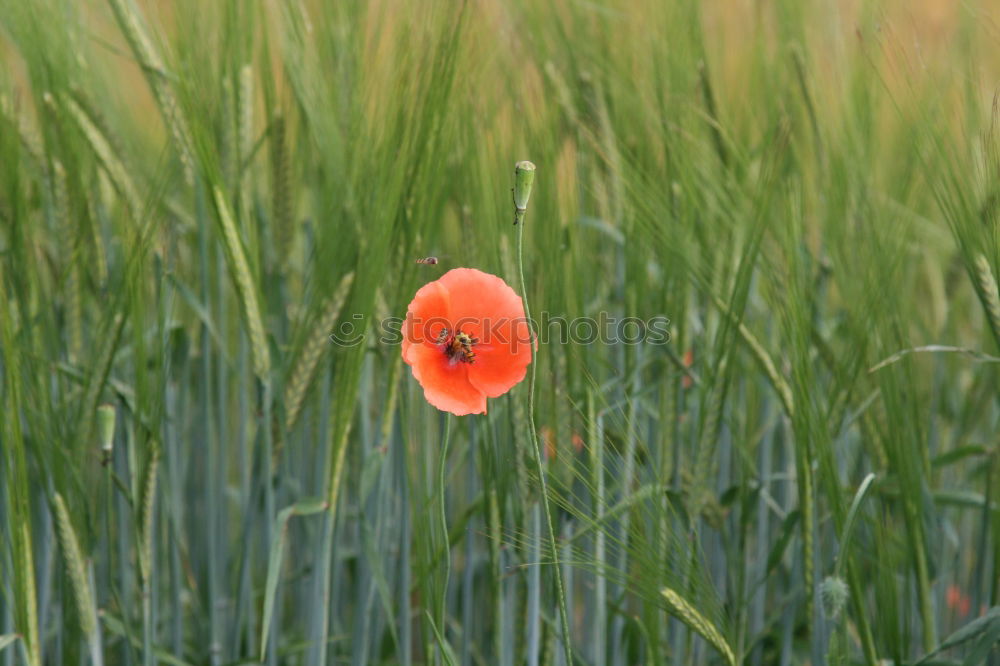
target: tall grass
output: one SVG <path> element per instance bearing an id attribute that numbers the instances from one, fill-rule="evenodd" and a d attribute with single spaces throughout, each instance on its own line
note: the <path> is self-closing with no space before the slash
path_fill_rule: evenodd
<path id="1" fill-rule="evenodd" d="M 0 18 L 0 664 L 569 664 L 986 663 L 1000 637 L 1000 519 L 997 496 L 1000 419 L 1000 233 L 996 10 L 987 3 L 620 2 L 302 3 L 2 0 Z M 486 416 L 446 417 L 427 404 L 384 328 L 422 285 L 453 266 L 479 267 L 523 288 L 541 337 L 529 380 L 493 401 Z M 668 344 L 559 341 L 559 333 L 587 334 L 573 318 L 670 318 Z M 529 212 L 512 225 L 514 164 L 528 158 L 537 165 Z"/>

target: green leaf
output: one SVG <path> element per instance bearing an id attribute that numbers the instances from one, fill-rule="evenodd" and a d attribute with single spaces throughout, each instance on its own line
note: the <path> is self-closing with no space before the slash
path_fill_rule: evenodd
<path id="1" fill-rule="evenodd" d="M 21 635 L 15 634 L 5 634 L 0 636 L 0 652 L 11 645 L 19 639 Z"/>
<path id="2" fill-rule="evenodd" d="M 981 456 L 987 454 L 987 449 L 981 445 L 970 445 L 966 446 L 961 446 L 933 458 L 931 462 L 932 466 L 936 468 L 945 467 L 972 456 Z"/>
<path id="3" fill-rule="evenodd" d="M 265 659 L 270 626 L 273 616 L 275 595 L 283 559 L 284 545 L 287 529 L 287 524 L 292 516 L 304 516 L 319 513 L 327 509 L 328 504 L 321 500 L 313 498 L 300 501 L 282 510 L 276 520 L 276 527 L 270 548 L 264 600 L 260 650 L 261 660 Z"/>
<path id="4" fill-rule="evenodd" d="M 969 650 L 963 663 L 970 666 L 984 662 L 986 656 L 1000 638 L 1000 606 L 994 606 L 984 615 L 973 620 L 954 632 L 948 637 L 934 650 L 917 663 L 917 666 L 926 666 L 932 662 L 932 658 L 944 651 L 966 643 L 973 643 Z"/>
<path id="5" fill-rule="evenodd" d="M 877 476 L 873 473 L 869 473 L 859 486 L 854 496 L 845 521 L 840 538 L 840 548 L 836 566 L 839 572 L 846 558 L 842 555 L 850 552 L 849 547 L 853 532 L 853 528 L 862 504 L 869 493 Z"/>
<path id="6" fill-rule="evenodd" d="M 795 532 L 795 528 L 800 518 L 800 511 L 797 509 L 787 515 L 783 522 L 779 538 L 772 548 L 768 555 L 766 572 L 765 576 L 769 576 L 780 561 L 791 539 Z"/>
<path id="7" fill-rule="evenodd" d="M 426 611 L 426 616 L 444 660 L 449 666 L 455 666 L 457 660 L 451 647 L 447 641 L 441 634 L 430 613 Z"/>
<path id="8" fill-rule="evenodd" d="M 142 648 L 142 642 L 140 638 L 128 633 L 124 624 L 121 620 L 105 610 L 98 615 L 112 633 L 125 638 L 136 648 Z M 154 647 L 153 652 L 155 654 L 156 660 L 170 666 L 193 666 L 192 664 L 174 656 L 162 649 Z"/>

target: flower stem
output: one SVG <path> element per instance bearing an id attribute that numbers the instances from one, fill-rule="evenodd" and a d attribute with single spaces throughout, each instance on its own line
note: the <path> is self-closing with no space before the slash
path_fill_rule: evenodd
<path id="1" fill-rule="evenodd" d="M 443 559 L 444 565 L 444 576 L 437 620 L 439 631 L 443 638 L 446 634 L 446 608 L 451 566 L 450 557 L 450 543 L 447 522 L 445 498 L 445 471 L 450 439 L 451 419 L 451 414 L 445 414 L 444 435 L 440 454 L 438 486 L 441 527 L 444 541 Z"/>
<path id="2" fill-rule="evenodd" d="M 535 424 L 535 384 L 537 359 L 533 358 L 529 368 L 528 405 L 529 432 L 534 451 L 541 491 L 542 505 L 546 520 L 555 575 L 563 647 L 567 666 L 572 666 L 573 662 L 566 601 L 559 556 L 559 549 L 551 513 L 545 472 L 542 455 Z M 523 223 L 534 175 L 535 165 L 527 160 L 516 164 L 514 196 L 516 236 L 517 266 L 525 314 L 531 332 L 532 344 L 536 341 L 535 327 L 531 317 L 523 266 Z"/>

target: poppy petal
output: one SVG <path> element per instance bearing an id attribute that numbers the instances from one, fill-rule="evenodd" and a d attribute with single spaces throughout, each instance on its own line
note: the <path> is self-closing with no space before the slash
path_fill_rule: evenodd
<path id="1" fill-rule="evenodd" d="M 449 361 L 438 347 L 428 344 L 412 344 L 403 358 L 411 366 L 414 376 L 423 389 L 425 397 L 429 403 L 438 409 L 460 415 L 486 412 L 486 396 L 469 382 L 467 369 L 470 364 Z"/>
<path id="2" fill-rule="evenodd" d="M 445 287 L 438 280 L 427 284 L 420 288 L 409 305 L 406 318 L 403 324 L 401 345 L 403 357 L 406 361 L 411 344 L 432 343 L 443 329 L 448 327 L 449 295 Z"/>
<path id="3" fill-rule="evenodd" d="M 532 357 L 529 327 L 523 318 L 515 322 L 508 321 L 504 324 L 492 326 L 489 332 L 483 334 L 489 342 L 481 342 L 475 346 L 475 361 L 468 366 L 469 381 L 488 397 L 497 397 L 504 394 L 525 377 L 527 366 L 531 363 Z"/>
<path id="4" fill-rule="evenodd" d="M 521 297 L 499 277 L 475 269 L 457 268 L 447 272 L 438 280 L 446 290 L 449 296 L 449 319 L 456 328 L 480 339 L 481 343 L 490 343 L 488 333 L 498 322 L 523 320 L 525 316 Z"/>

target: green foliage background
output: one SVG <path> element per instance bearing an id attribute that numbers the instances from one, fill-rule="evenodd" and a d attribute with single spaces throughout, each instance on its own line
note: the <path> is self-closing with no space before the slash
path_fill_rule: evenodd
<path id="1" fill-rule="evenodd" d="M 996 9 L 988 3 L 800 2 L 337 2 L 0 0 L 0 664 L 565 664 L 568 651 L 579 664 L 985 663 L 1000 634 L 1000 514 L 997 507 L 1000 156 L 991 105 L 998 75 Z M 669 345 L 544 344 L 537 350 L 534 404 L 524 383 L 491 403 L 487 416 L 451 418 L 448 455 L 441 461 L 446 418 L 427 404 L 395 346 L 378 342 L 380 321 L 404 314 L 415 289 L 453 266 L 476 267 L 519 283 L 512 208 L 513 164 L 525 158 L 539 166 L 524 229 L 524 270 L 532 311 L 560 317 L 669 317 Z M 561 563 L 555 569 L 529 421 L 533 409 Z M 364 343 L 343 348 L 329 340 L 347 324 L 367 333 Z M 569 651 L 560 626 L 559 603 L 569 612 Z"/>

